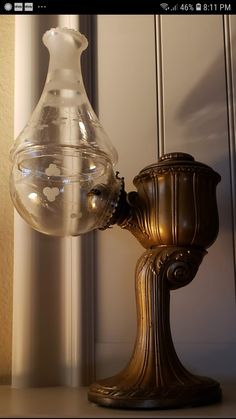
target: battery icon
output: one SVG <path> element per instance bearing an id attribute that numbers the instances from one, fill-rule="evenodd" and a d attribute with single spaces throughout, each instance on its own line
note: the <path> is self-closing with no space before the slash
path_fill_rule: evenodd
<path id="1" fill-rule="evenodd" d="M 201 5 L 202 4 L 198 3 L 196 5 L 196 11 L 201 11 Z"/>

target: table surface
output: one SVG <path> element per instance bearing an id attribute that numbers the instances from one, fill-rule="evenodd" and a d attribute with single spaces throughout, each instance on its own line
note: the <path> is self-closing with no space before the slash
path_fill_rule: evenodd
<path id="1" fill-rule="evenodd" d="M 0 417 L 7 418 L 13 417 L 28 418 L 28 417 L 35 418 L 71 418 L 75 417 L 80 418 L 152 418 L 185 418 L 236 418 L 236 380 L 233 382 L 221 383 L 223 394 L 223 398 L 222 402 L 208 406 L 181 409 L 159 410 L 125 410 L 106 408 L 101 407 L 89 402 L 87 398 L 88 387 L 73 388 L 67 387 L 45 387 L 39 388 L 17 389 L 7 386 L 0 386 Z"/>

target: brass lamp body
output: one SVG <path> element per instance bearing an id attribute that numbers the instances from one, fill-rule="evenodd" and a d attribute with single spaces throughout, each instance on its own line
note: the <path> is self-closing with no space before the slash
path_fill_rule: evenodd
<path id="1" fill-rule="evenodd" d="M 98 381 L 91 385 L 88 394 L 89 400 L 103 406 L 131 409 L 161 409 L 208 404 L 218 402 L 222 395 L 219 383 L 212 379 L 191 374 L 182 364 L 175 351 L 171 335 L 169 313 L 170 291 L 184 286 L 192 281 L 205 254 L 207 249 L 216 239 L 218 232 L 218 215 L 216 197 L 216 186 L 220 180 L 220 176 L 208 166 L 197 162 L 187 153 L 170 153 L 161 157 L 158 163 L 144 168 L 133 180 L 138 191 L 127 194 L 123 191 L 112 222 L 130 231 L 147 250 L 138 260 L 136 271 L 137 336 L 131 359 L 126 367 L 115 376 Z"/>

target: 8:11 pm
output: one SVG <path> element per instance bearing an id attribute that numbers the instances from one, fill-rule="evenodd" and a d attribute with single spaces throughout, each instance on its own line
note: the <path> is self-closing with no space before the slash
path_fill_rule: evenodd
<path id="1" fill-rule="evenodd" d="M 203 4 L 202 10 L 205 11 L 211 12 L 218 11 L 231 11 L 231 4 L 221 3 L 223 4 L 213 3 Z"/>

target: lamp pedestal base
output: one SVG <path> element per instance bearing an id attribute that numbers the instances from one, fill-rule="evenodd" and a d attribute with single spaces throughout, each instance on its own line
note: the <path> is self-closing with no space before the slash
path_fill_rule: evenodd
<path id="1" fill-rule="evenodd" d="M 137 387 L 124 388 L 123 379 L 119 380 L 117 376 L 117 383 L 114 376 L 113 384 L 108 380 L 102 380 L 93 385 L 89 391 L 88 400 L 101 406 L 113 408 L 126 409 L 169 409 L 207 405 L 219 402 L 222 396 L 221 390 L 219 385 L 216 381 L 206 378 L 196 376 L 196 383 L 191 385 L 189 384 L 182 385 L 167 389 L 148 389 Z"/>
<path id="2" fill-rule="evenodd" d="M 209 378 L 193 375 L 185 369 L 178 358 L 172 341 L 169 318 L 169 311 L 170 291 L 188 284 L 194 278 L 206 250 L 194 247 L 161 246 L 146 251 L 138 262 L 136 270 L 136 296 L 138 321 L 136 342 L 131 360 L 125 369 L 115 376 L 101 380 L 91 385 L 88 395 L 89 401 L 107 407 L 130 409 L 162 409 L 209 404 L 218 402 L 221 398 L 221 391 L 219 383 Z"/>

